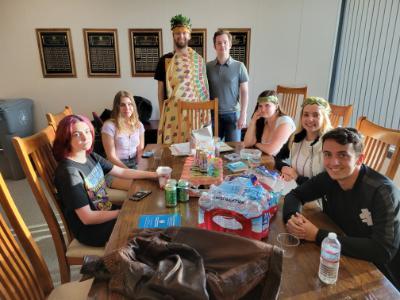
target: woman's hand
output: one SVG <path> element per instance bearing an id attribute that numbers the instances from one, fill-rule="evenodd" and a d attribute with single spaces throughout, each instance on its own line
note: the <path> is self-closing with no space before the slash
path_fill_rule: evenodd
<path id="1" fill-rule="evenodd" d="M 295 180 L 298 178 L 298 175 L 295 169 L 291 167 L 285 166 L 284 166 L 281 171 L 282 178 L 286 181 Z"/>
<path id="2" fill-rule="evenodd" d="M 254 123 L 260 118 L 261 118 L 261 113 L 258 108 L 254 113 L 252 117 L 251 122 L 255 122 Z"/>

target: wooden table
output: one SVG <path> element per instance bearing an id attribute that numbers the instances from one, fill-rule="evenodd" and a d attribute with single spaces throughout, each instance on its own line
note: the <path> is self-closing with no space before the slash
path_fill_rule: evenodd
<path id="1" fill-rule="evenodd" d="M 284 258 L 281 290 L 279 299 L 320 299 L 324 298 L 335 299 L 400 299 L 400 294 L 394 287 L 372 263 L 343 256 L 340 261 L 339 276 L 336 285 L 325 285 L 318 278 L 320 247 L 314 243 L 302 242 L 292 258 Z M 163 214 L 180 213 L 182 217 L 182 226 L 197 226 L 198 216 L 198 198 L 191 198 L 189 203 L 181 203 L 175 208 L 165 208 L 164 190 L 159 189 L 158 182 L 146 180 L 137 180 L 132 187 L 130 193 L 143 189 L 151 189 L 153 193 L 140 202 L 125 201 L 105 251 L 106 254 L 120 247 L 124 246 L 132 229 L 137 228 L 139 216 L 145 214 Z M 304 208 L 303 214 L 317 225 L 329 229 L 340 231 L 334 223 L 330 221 L 328 217 L 322 213 L 315 203 Z M 147 145 L 146 150 L 164 147 L 163 156 L 159 165 L 170 165 L 173 169 L 172 178 L 179 179 L 182 168 L 184 157 L 172 157 L 169 150 L 166 146 L 154 145 Z M 110 293 L 104 283 L 95 281 L 89 295 L 89 299 L 121 299 L 120 295 Z M 271 222 L 269 236 L 265 241 L 271 244 L 277 244 L 276 239 L 277 234 L 286 231 L 282 220 L 281 206 L 277 215 Z M 144 159 L 139 164 L 139 168 L 154 170 L 157 166 L 152 159 Z"/>

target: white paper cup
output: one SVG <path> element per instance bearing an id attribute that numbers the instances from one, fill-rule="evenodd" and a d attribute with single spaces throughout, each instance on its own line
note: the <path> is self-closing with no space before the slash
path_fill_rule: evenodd
<path id="1" fill-rule="evenodd" d="M 158 176 L 160 188 L 163 188 L 166 184 L 167 180 L 171 177 L 172 170 L 170 167 L 166 166 L 159 166 L 156 171 L 156 172 Z"/>

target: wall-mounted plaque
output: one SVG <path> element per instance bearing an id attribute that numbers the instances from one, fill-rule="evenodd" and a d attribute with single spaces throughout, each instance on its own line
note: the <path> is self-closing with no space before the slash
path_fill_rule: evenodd
<path id="1" fill-rule="evenodd" d="M 43 75 L 45 77 L 76 77 L 76 72 L 70 29 L 36 29 L 36 32 L 41 63 Z"/>
<path id="2" fill-rule="evenodd" d="M 207 45 L 206 40 L 207 42 L 207 29 L 192 29 L 191 35 L 191 39 L 189 42 L 189 46 L 192 48 L 203 57 L 204 61 L 207 61 L 206 53 Z"/>
<path id="3" fill-rule="evenodd" d="M 243 62 L 248 70 L 249 70 L 249 61 L 250 45 L 250 41 L 251 29 L 249 28 L 224 28 L 223 30 L 229 31 L 231 33 L 232 37 L 232 47 L 230 53 L 232 57 L 236 60 Z"/>
<path id="4" fill-rule="evenodd" d="M 162 29 L 129 29 L 130 50 L 132 75 L 134 77 L 153 77 L 156 69 L 158 62 L 163 50 L 162 45 Z"/>
<path id="5" fill-rule="evenodd" d="M 83 29 L 86 53 L 87 68 L 89 77 L 120 77 L 120 72 L 118 48 L 117 29 Z"/>

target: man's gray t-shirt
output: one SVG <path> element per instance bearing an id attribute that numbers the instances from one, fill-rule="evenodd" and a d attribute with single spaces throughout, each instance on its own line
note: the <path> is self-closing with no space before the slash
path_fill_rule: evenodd
<path id="1" fill-rule="evenodd" d="M 207 63 L 207 75 L 209 83 L 210 93 L 210 99 L 218 98 L 219 106 L 219 113 L 224 113 L 240 111 L 239 97 L 240 95 L 240 84 L 249 81 L 247 70 L 243 63 L 233 59 L 231 56 L 223 65 L 219 64 L 217 59 L 214 60 Z"/>

